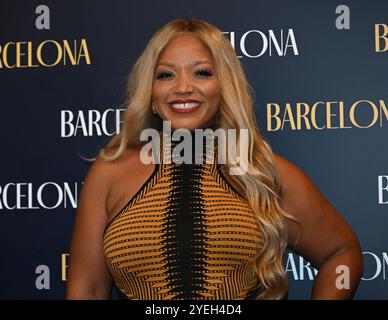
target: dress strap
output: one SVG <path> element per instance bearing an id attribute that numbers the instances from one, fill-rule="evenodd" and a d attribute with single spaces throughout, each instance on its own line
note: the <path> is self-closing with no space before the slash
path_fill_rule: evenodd
<path id="1" fill-rule="evenodd" d="M 183 161 L 184 164 L 186 160 L 191 161 L 186 164 L 216 164 L 218 160 L 217 158 L 218 154 L 217 149 L 219 148 L 215 138 L 214 132 L 205 132 L 205 134 L 196 135 L 192 132 L 190 137 L 181 136 L 179 141 L 173 140 L 171 136 L 161 131 L 159 134 L 159 152 L 157 157 L 161 164 L 166 164 L 175 163 L 179 165 Z M 182 143 L 185 138 L 190 139 L 191 136 L 191 140 L 186 144 Z M 190 153 L 186 158 L 185 155 L 186 152 Z"/>

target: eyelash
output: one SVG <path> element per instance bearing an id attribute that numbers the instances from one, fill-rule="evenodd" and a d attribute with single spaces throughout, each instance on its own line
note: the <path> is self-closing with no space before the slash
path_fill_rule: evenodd
<path id="1" fill-rule="evenodd" d="M 196 71 L 195 74 L 200 76 L 203 77 L 210 77 L 214 74 L 210 71 L 205 69 L 200 69 Z M 167 79 L 170 77 L 165 77 L 167 74 L 167 76 L 171 76 L 173 74 L 170 72 L 162 72 L 158 74 L 157 79 L 160 80 Z"/>

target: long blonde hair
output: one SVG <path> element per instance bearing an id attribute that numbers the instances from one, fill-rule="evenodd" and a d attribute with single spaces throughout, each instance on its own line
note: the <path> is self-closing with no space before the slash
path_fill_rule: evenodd
<path id="1" fill-rule="evenodd" d="M 151 112 L 151 96 L 154 73 L 158 57 L 169 42 L 178 35 L 187 34 L 197 37 L 207 46 L 213 56 L 215 63 L 221 90 L 221 96 L 219 108 L 215 123 L 215 128 L 232 129 L 238 129 L 247 128 L 249 133 L 248 172 L 242 175 L 229 176 L 244 190 L 243 195 L 254 212 L 264 240 L 254 259 L 255 272 L 258 280 L 256 285 L 262 289 L 256 296 L 256 299 L 282 299 L 287 292 L 288 288 L 287 277 L 282 264 L 282 258 L 287 245 L 287 236 L 286 219 L 291 218 L 280 206 L 280 185 L 273 152 L 269 144 L 260 133 L 256 122 L 253 105 L 254 101 L 254 95 L 241 65 L 231 44 L 218 28 L 204 21 L 196 19 L 179 19 L 170 22 L 155 33 L 133 67 L 129 77 L 124 117 L 121 132 L 112 138 L 105 149 L 100 150 L 100 156 L 107 161 L 115 160 L 129 147 L 137 146 L 140 142 L 140 135 L 143 129 L 150 128 L 160 129 L 160 121 Z M 229 170 L 230 164 L 223 164 Z M 114 150 L 108 155 L 107 149 Z M 240 150 L 239 145 L 235 150 Z"/>

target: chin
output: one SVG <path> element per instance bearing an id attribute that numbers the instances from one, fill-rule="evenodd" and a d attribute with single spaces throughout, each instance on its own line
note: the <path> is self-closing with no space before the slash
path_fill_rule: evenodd
<path id="1" fill-rule="evenodd" d="M 181 129 L 193 130 L 200 127 L 196 120 L 195 122 L 192 121 L 178 121 L 170 120 L 171 122 L 171 128 L 172 130 Z"/>
<path id="2" fill-rule="evenodd" d="M 199 127 L 195 126 L 185 125 L 181 125 L 173 126 L 173 124 L 171 129 L 173 130 L 180 129 L 185 129 L 191 131 L 195 130 L 195 129 Z"/>

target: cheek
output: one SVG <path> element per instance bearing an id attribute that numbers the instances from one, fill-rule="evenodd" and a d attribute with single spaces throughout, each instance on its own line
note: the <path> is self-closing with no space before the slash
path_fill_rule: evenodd
<path id="1" fill-rule="evenodd" d="M 218 103 L 220 99 L 221 94 L 220 92 L 220 88 L 218 84 L 219 83 L 213 83 L 209 85 L 206 90 L 206 95 L 209 100 L 212 100 L 213 103 Z"/>
<path id="2" fill-rule="evenodd" d="M 154 84 L 152 90 L 152 96 L 154 100 L 159 100 L 164 98 L 166 94 L 166 90 L 163 86 L 163 85 L 158 84 Z"/>

